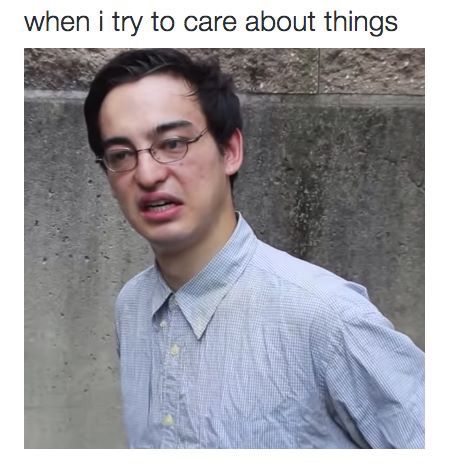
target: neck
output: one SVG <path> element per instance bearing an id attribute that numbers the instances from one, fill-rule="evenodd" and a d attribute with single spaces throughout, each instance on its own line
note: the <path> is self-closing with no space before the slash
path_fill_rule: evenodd
<path id="1" fill-rule="evenodd" d="M 217 223 L 213 223 L 209 229 L 214 231 L 210 233 L 202 239 L 197 242 L 190 245 L 186 248 L 171 252 L 155 252 L 160 272 L 168 285 L 173 291 L 176 291 L 203 269 L 228 241 L 236 226 L 236 218 L 234 210 L 232 209 L 218 219 Z"/>

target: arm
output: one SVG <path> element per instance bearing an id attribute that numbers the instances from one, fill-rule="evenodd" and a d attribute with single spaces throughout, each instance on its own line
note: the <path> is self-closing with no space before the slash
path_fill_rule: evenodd
<path id="1" fill-rule="evenodd" d="M 325 384 L 328 392 L 331 411 L 334 418 L 361 447 L 384 448 L 424 448 L 424 354 L 407 336 L 394 330 L 390 322 L 377 311 L 368 310 L 360 317 L 357 312 L 353 315 L 343 317 L 339 328 L 333 341 L 330 357 L 325 373 Z"/>

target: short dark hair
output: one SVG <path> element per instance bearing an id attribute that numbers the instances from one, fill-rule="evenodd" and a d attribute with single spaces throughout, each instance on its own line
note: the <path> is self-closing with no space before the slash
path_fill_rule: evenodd
<path id="1" fill-rule="evenodd" d="M 232 77 L 222 72 L 217 60 L 213 59 L 203 61 L 192 59 L 186 54 L 174 49 L 141 49 L 121 52 L 101 68 L 92 82 L 84 106 L 84 111 L 90 147 L 98 158 L 102 156 L 102 142 L 99 124 L 99 114 L 101 106 L 107 94 L 114 88 L 122 84 L 136 81 L 146 76 L 161 73 L 169 73 L 182 77 L 190 86 L 193 93 L 197 98 L 207 121 L 208 129 L 222 152 L 236 129 L 242 130 L 242 119 L 239 100 L 236 94 Z M 230 182 L 232 187 L 237 174 L 230 176 Z"/>

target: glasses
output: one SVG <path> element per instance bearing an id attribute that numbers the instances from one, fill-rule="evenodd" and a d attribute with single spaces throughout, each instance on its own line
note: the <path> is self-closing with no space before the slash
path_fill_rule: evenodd
<path id="1" fill-rule="evenodd" d="M 203 135 L 207 133 L 208 129 L 206 127 L 197 137 L 190 138 L 179 136 L 161 139 L 157 137 L 149 148 L 137 150 L 133 148 L 129 147 L 110 148 L 105 150 L 102 156 L 95 161 L 104 165 L 110 172 L 120 173 L 134 170 L 138 164 L 138 153 L 148 151 L 154 160 L 162 164 L 168 164 L 180 161 L 186 156 L 190 144 L 197 142 Z"/>

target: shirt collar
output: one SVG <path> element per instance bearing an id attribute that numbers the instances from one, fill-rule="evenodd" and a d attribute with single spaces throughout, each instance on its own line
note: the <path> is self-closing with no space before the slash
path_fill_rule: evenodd
<path id="1" fill-rule="evenodd" d="M 174 295 L 177 303 L 197 338 L 200 339 L 204 332 L 216 309 L 243 272 L 253 255 L 256 247 L 257 241 L 255 234 L 239 212 L 237 212 L 237 225 L 232 235 L 224 246 L 200 272 L 178 290 Z M 154 294 L 152 316 L 163 305 L 172 292 L 164 280 L 156 264 L 157 282 Z"/>

